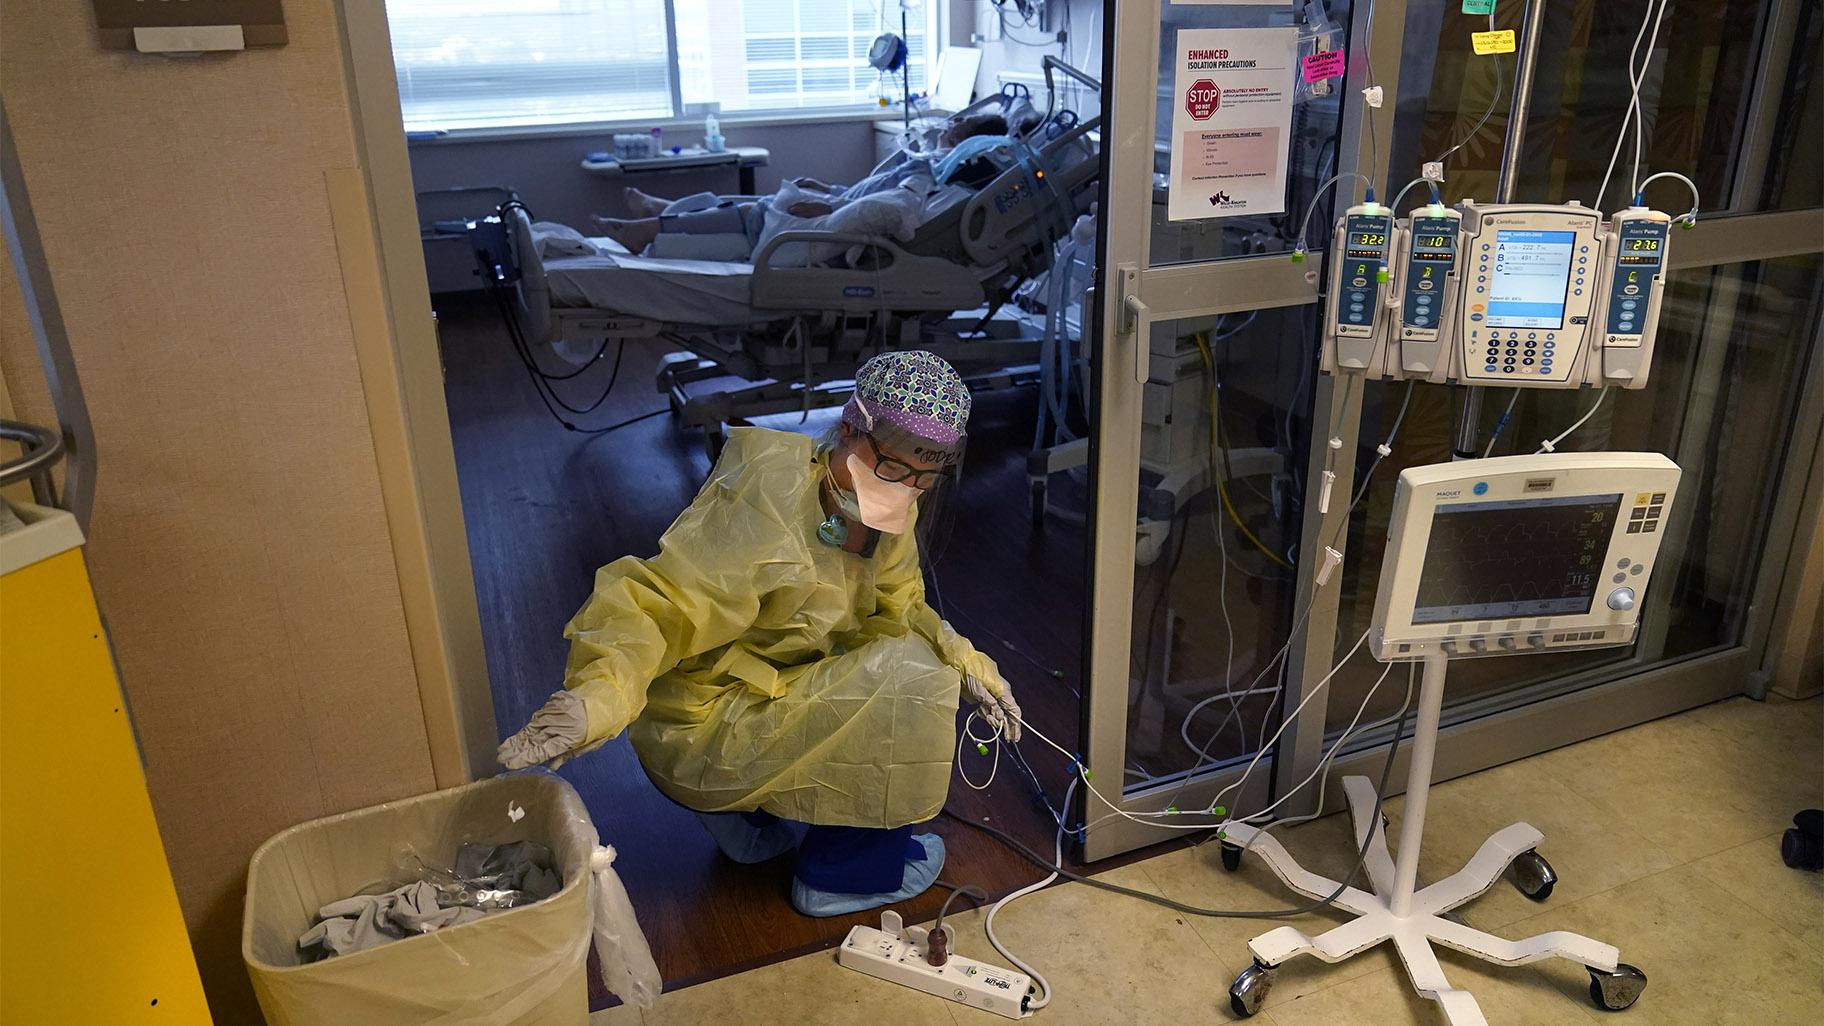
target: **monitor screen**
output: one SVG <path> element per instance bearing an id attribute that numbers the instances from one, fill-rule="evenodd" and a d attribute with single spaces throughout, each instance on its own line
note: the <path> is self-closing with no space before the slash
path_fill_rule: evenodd
<path id="1" fill-rule="evenodd" d="M 1412 617 L 1413 624 L 1588 613 L 1623 497 L 1620 493 L 1439 505 L 1434 512 Z"/>
<path id="2" fill-rule="evenodd" d="M 1564 325 L 1566 300 L 1576 236 L 1575 231 L 1545 231 L 1501 229 L 1496 232 L 1493 272 L 1488 290 L 1486 323 L 1489 327 L 1561 329 Z"/>

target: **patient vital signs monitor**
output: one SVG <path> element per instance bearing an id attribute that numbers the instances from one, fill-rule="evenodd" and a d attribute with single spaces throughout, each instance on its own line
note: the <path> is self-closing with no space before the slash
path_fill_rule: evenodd
<path id="1" fill-rule="evenodd" d="M 1630 644 L 1681 473 L 1676 465 L 1659 453 L 1559 453 L 1465 461 L 1407 469 L 1398 480 L 1370 642 L 1377 659 L 1415 659 L 1438 652 L 1454 657 Z"/>
<path id="2" fill-rule="evenodd" d="M 1327 372 L 1481 385 L 1524 387 L 1643 387 L 1647 380 L 1664 284 L 1670 216 L 1640 206 L 1609 217 L 1576 203 L 1480 205 L 1467 200 L 1457 208 L 1421 207 L 1397 223 L 1385 207 L 1352 208 L 1338 224 L 1344 243 L 1332 275 L 1323 364 Z M 1389 244 L 1378 249 L 1368 244 L 1383 223 L 1391 226 Z M 1384 281 L 1376 282 L 1371 272 L 1385 268 Z"/>

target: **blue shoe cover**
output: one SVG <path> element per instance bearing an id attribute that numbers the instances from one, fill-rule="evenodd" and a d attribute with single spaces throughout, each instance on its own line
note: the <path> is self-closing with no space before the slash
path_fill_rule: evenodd
<path id="1" fill-rule="evenodd" d="M 795 849 L 802 837 L 803 825 L 778 818 L 763 826 L 756 826 L 740 813 L 710 813 L 696 812 L 696 816 L 715 841 L 722 853 L 732 861 L 742 864 L 755 864 L 766 861 Z"/>
<path id="2" fill-rule="evenodd" d="M 930 888 L 937 879 L 945 860 L 945 848 L 941 837 L 935 834 L 913 835 L 911 840 L 921 845 L 925 853 L 923 860 L 907 859 L 901 889 L 890 893 L 876 894 L 848 894 L 823 891 L 813 888 L 794 877 L 791 898 L 794 907 L 804 915 L 816 917 L 831 917 L 886 906 L 913 898 Z"/>

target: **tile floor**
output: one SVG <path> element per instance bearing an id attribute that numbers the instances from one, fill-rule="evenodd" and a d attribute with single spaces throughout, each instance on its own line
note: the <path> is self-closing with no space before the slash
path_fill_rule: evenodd
<path id="1" fill-rule="evenodd" d="M 1524 818 L 1546 834 L 1541 848 L 1561 877 L 1551 900 L 1537 906 L 1504 884 L 1461 910 L 1470 924 L 1514 937 L 1565 928 L 1614 943 L 1651 978 L 1637 1006 L 1613 1019 L 1588 1004 L 1586 971 L 1568 962 L 1501 969 L 1446 952 L 1445 969 L 1456 984 L 1474 992 L 1492 1026 L 1553 1026 L 1602 1022 L 1617 1026 L 1772 1026 L 1824 1020 L 1824 876 L 1789 870 L 1779 861 L 1779 836 L 1799 808 L 1824 806 L 1824 699 L 1793 702 L 1775 698 L 1763 703 L 1734 699 L 1440 785 L 1433 791 L 1420 884 L 1453 871 L 1492 830 Z M 1058 999 L 1033 1020 L 1042 1026 L 1187 1024 L 1229 1021 L 1227 986 L 1249 960 L 1245 940 L 1269 927 L 1258 921 L 1196 918 L 1077 884 L 1064 884 L 1012 904 L 996 923 L 1005 941 L 1055 982 Z M 617 1007 L 592 1016 L 591 1025 L 869 1026 L 990 1026 L 1005 1020 L 842 969 L 828 950 L 667 994 L 653 1010 Z M 1335 966 L 1303 959 L 1283 967 L 1257 1024 L 1261 1026 L 1339 1026 L 1443 1023 L 1434 1005 L 1415 994 L 1386 946 Z M 1102 878 L 1195 904 L 1278 907 L 1290 897 L 1256 858 L 1231 875 L 1220 869 L 1217 846 L 1208 844 L 1135 863 Z M 1279 835 L 1307 867 L 1332 875 L 1346 871 L 1348 831 L 1344 816 L 1330 816 Z M 962 931 L 955 950 L 1000 963 L 982 932 L 979 911 L 956 917 Z M 1315 915 L 1292 923 L 1312 933 L 1340 917 Z M 1397 837 L 1400 801 L 1387 803 Z"/>

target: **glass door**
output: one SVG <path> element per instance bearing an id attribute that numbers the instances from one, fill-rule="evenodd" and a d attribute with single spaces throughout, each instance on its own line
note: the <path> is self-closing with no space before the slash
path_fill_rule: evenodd
<path id="1" fill-rule="evenodd" d="M 1093 772 L 1086 851 L 1091 858 L 1163 839 L 1174 829 L 1215 823 L 1209 808 L 1263 804 L 1274 764 L 1257 756 L 1272 748 L 1283 696 L 1305 671 L 1305 634 L 1328 626 L 1335 610 L 1308 586 L 1305 555 L 1324 520 L 1310 501 L 1312 436 L 1323 445 L 1342 397 L 1316 375 L 1316 295 L 1293 251 L 1326 246 L 1336 202 L 1352 203 L 1353 185 L 1331 192 L 1326 181 L 1355 172 L 1366 137 L 1339 75 L 1302 88 L 1295 68 L 1304 53 L 1344 49 L 1355 11 L 1350 3 L 1253 5 L 1155 3 L 1110 5 L 1106 195 L 1099 297 L 1103 320 L 1098 362 L 1094 576 L 1087 764 Z M 1258 126 L 1210 117 L 1225 88 L 1236 106 L 1259 84 L 1214 73 L 1204 85 L 1179 73 L 1179 61 L 1195 49 L 1212 68 L 1237 59 L 1268 67 L 1290 123 L 1283 140 L 1261 132 L 1257 150 L 1228 150 L 1213 161 L 1205 147 L 1209 131 L 1248 133 Z M 1273 177 L 1274 187 L 1249 190 L 1245 174 L 1209 182 L 1209 168 L 1236 153 Z"/>
<path id="2" fill-rule="evenodd" d="M 1468 405 L 1460 387 L 1338 380 L 1317 373 L 1318 269 L 1339 209 L 1360 201 L 1356 174 L 1373 180 L 1383 203 L 1428 160 L 1446 161 L 1445 201 L 1494 199 L 1513 102 L 1514 58 L 1472 54 L 1469 33 L 1491 27 L 1445 0 L 1212 5 L 1156 1 L 1113 6 L 1107 32 L 1108 101 L 1092 466 L 1095 490 L 1085 764 L 1093 773 L 1084 853 L 1090 860 L 1167 838 L 1171 829 L 1214 825 L 1213 805 L 1247 812 L 1289 795 L 1335 750 L 1331 773 L 1363 772 L 1404 689 L 1355 645 L 1368 628 L 1394 485 L 1401 468 L 1449 460 L 1473 438 L 1477 455 L 1530 451 L 1588 409 L 1592 392 L 1490 390 Z M 1609 147 L 1626 120 L 1632 77 L 1642 77 L 1643 167 L 1688 172 L 1706 196 L 1698 227 L 1677 234 L 1653 377 L 1647 389 L 1615 393 L 1572 440 L 1578 448 L 1666 452 L 1686 474 L 1633 648 L 1466 662 L 1453 670 L 1437 764 L 1440 777 L 1473 771 L 1753 688 L 1769 607 L 1798 499 L 1789 466 L 1808 466 L 1824 415 L 1818 294 L 1824 287 L 1824 210 L 1792 135 L 1819 122 L 1816 6 L 1784 0 L 1732 0 L 1721 7 L 1669 0 L 1668 23 L 1714 22 L 1714 32 L 1667 32 L 1630 69 L 1629 50 L 1643 13 L 1632 5 L 1532 3 L 1502 4 L 1495 23 L 1525 39 L 1525 15 L 1545 18 L 1513 180 L 1514 200 L 1594 202 Z M 1173 201 L 1174 182 L 1193 181 L 1181 110 L 1204 109 L 1214 94 L 1188 95 L 1177 67 L 1185 49 L 1225 50 L 1216 31 L 1284 29 L 1297 55 L 1334 48 L 1347 52 L 1346 74 L 1294 98 L 1281 198 L 1260 211 L 1200 218 Z M 1625 207 L 1631 169 L 1622 160 L 1601 209 Z M 1677 188 L 1648 201 L 1683 213 Z M 1311 812 L 1313 794 L 1291 796 L 1287 813 Z M 1326 548 L 1344 558 L 1319 586 Z M 1372 84 L 1386 94 L 1379 109 L 1362 100 Z"/>

